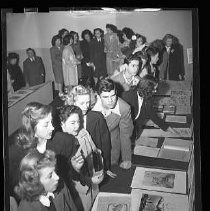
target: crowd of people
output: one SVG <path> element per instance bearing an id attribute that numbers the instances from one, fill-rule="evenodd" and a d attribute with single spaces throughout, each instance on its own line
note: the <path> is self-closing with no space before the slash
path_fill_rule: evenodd
<path id="1" fill-rule="evenodd" d="M 132 145 L 136 139 L 140 137 L 145 120 L 149 117 L 163 130 L 173 133 L 178 132 L 157 116 L 153 109 L 153 94 L 158 90 L 158 83 L 160 79 L 179 80 L 184 80 L 184 72 L 181 72 L 177 58 L 181 55 L 175 37 L 168 34 L 162 40 L 158 40 L 148 43 L 143 35 L 134 33 L 132 29 L 126 27 L 121 30 L 111 24 L 106 24 L 107 33 L 104 35 L 103 29 L 95 28 L 93 35 L 89 29 L 82 32 L 82 41 L 79 41 L 79 37 L 77 32 L 61 29 L 52 39 L 52 45 L 50 52 L 55 80 L 58 84 L 59 94 L 50 105 L 44 105 L 36 101 L 27 104 L 22 113 L 22 122 L 21 127 L 14 137 L 14 142 L 9 148 L 9 182 L 10 206 L 14 208 L 16 202 L 17 210 L 22 211 L 60 210 L 65 211 L 90 211 L 98 192 L 101 184 L 105 177 L 109 177 L 117 179 L 118 175 L 111 171 L 111 166 L 116 165 L 126 170 L 131 169 Z M 44 82 L 45 72 L 41 57 L 36 56 L 34 50 L 30 48 L 26 50 L 28 57 L 23 64 L 23 75 L 18 63 L 18 54 L 10 53 L 8 57 L 8 70 L 14 91 L 19 89 L 23 86 L 33 86 Z"/>

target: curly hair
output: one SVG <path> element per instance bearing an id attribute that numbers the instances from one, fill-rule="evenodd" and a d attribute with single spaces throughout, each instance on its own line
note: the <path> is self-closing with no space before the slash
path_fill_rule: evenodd
<path id="1" fill-rule="evenodd" d="M 146 37 L 142 35 L 137 33 L 136 36 L 136 40 L 140 38 L 142 39 L 142 44 L 146 43 L 147 42 Z"/>
<path id="2" fill-rule="evenodd" d="M 90 37 L 90 40 L 92 40 L 93 36 L 92 32 L 90 30 L 86 29 L 87 30 L 83 30 L 81 34 L 82 39 L 85 40 L 85 36 L 87 33 Z"/>
<path id="3" fill-rule="evenodd" d="M 115 90 L 116 93 L 116 88 L 115 84 L 111 79 L 107 78 L 104 79 L 101 80 L 100 79 L 96 85 L 96 90 L 99 96 L 102 92 L 109 92 L 113 90 Z"/>
<path id="4" fill-rule="evenodd" d="M 61 122 L 65 123 L 72 114 L 78 114 L 80 122 L 80 130 L 83 126 L 83 120 L 84 122 L 83 117 L 82 111 L 78 106 L 72 105 L 66 105 L 62 106 L 59 110 L 59 117 Z"/>
<path id="5" fill-rule="evenodd" d="M 56 41 L 59 39 L 61 42 L 61 37 L 59 35 L 55 35 L 54 37 L 53 35 L 51 42 L 52 46 L 55 46 Z"/>
<path id="6" fill-rule="evenodd" d="M 49 105 L 44 105 L 38 102 L 30 102 L 32 103 L 28 103 L 22 112 L 22 125 L 17 136 L 17 144 L 21 145 L 23 148 L 27 148 L 33 145 L 35 141 L 35 137 L 36 127 L 39 121 L 39 120 L 43 119 L 51 113 L 52 113 L 52 107 Z"/>
<path id="7" fill-rule="evenodd" d="M 162 40 L 164 45 L 166 44 L 166 40 L 168 39 L 172 39 L 172 45 L 175 46 L 179 43 L 179 42 L 178 38 L 171 34 L 166 34 L 163 38 Z"/>
<path id="8" fill-rule="evenodd" d="M 29 201 L 33 201 L 37 199 L 41 194 L 45 193 L 45 191 L 44 187 L 41 183 L 40 180 L 39 170 L 48 167 L 55 167 L 56 165 L 56 156 L 54 152 L 50 150 L 46 150 L 43 154 L 38 152 L 36 149 L 31 149 L 27 154 L 21 161 L 20 166 L 20 177 L 18 185 L 14 189 L 16 193 L 19 197 L 20 199 L 24 199 Z"/>
<path id="9" fill-rule="evenodd" d="M 67 95 L 65 97 L 65 105 L 73 105 L 75 101 L 75 98 L 79 95 L 90 95 L 90 89 L 87 88 L 81 85 L 77 85 L 77 86 L 72 87 L 74 88 L 69 88 L 67 91 Z"/>
<path id="10" fill-rule="evenodd" d="M 117 29 L 118 30 L 116 26 L 112 24 L 106 24 L 106 28 L 109 28 L 113 33 L 117 33 Z"/>
<path id="11" fill-rule="evenodd" d="M 138 92 L 141 97 L 146 98 L 146 99 L 151 97 L 153 93 L 153 91 L 155 87 L 158 83 L 156 79 L 151 75 L 147 75 L 143 77 L 138 83 L 136 87 Z"/>
<path id="12" fill-rule="evenodd" d="M 73 35 L 67 34 L 69 35 L 66 35 L 63 39 L 63 45 L 65 46 L 69 44 L 71 39 L 74 40 L 74 39 Z"/>
<path id="13" fill-rule="evenodd" d="M 135 34 L 133 30 L 131 28 L 125 27 L 122 29 L 122 33 L 125 34 L 128 39 L 131 40 L 132 36 Z"/>
<path id="14" fill-rule="evenodd" d="M 69 31 L 67 29 L 63 28 L 59 30 L 58 33 L 58 34 L 61 38 L 65 32 L 69 33 Z"/>

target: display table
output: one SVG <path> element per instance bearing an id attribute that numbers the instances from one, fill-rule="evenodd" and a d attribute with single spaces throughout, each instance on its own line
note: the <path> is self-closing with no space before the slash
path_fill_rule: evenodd
<path id="1" fill-rule="evenodd" d="M 9 136 L 17 130 L 21 125 L 21 113 L 26 105 L 31 102 L 39 102 L 46 105 L 51 103 L 53 99 L 53 97 L 52 82 L 50 81 L 43 84 L 32 87 L 28 89 L 24 89 L 19 90 L 12 95 L 8 97 L 8 136 Z"/>

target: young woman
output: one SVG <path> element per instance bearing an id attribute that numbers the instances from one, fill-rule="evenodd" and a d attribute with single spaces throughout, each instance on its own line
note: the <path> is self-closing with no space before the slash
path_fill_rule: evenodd
<path id="1" fill-rule="evenodd" d="M 58 33 L 58 34 L 61 38 L 61 45 L 63 45 L 63 38 L 70 33 L 69 32 L 67 29 L 63 28 L 59 30 Z"/>
<path id="2" fill-rule="evenodd" d="M 67 187 L 63 181 L 59 177 L 56 172 L 56 156 L 54 152 L 50 150 L 46 150 L 43 154 L 38 152 L 37 150 L 33 149 L 28 152 L 25 157 L 21 160 L 20 165 L 20 177 L 18 185 L 15 187 L 15 191 L 21 200 L 17 211 L 40 211 L 49 210 L 60 211 L 58 210 L 67 211 L 76 211 L 77 209 L 73 201 L 70 193 Z"/>
<path id="3" fill-rule="evenodd" d="M 120 96 L 123 91 L 127 91 L 129 90 L 131 86 L 133 86 L 137 84 L 139 80 L 138 72 L 142 65 L 141 59 L 139 58 L 138 53 L 133 55 L 132 54 L 127 58 L 125 58 L 124 63 L 125 63 L 124 68 L 119 74 L 115 75 L 114 75 L 109 79 L 111 79 L 115 82 L 117 86 L 117 91 Z"/>
<path id="4" fill-rule="evenodd" d="M 163 39 L 164 48 L 163 49 L 163 55 L 162 62 L 160 66 L 160 71 L 161 79 L 173 80 L 177 81 L 182 80 L 184 80 L 185 71 L 184 70 L 184 64 L 183 47 L 179 44 L 178 40 L 175 36 L 170 34 L 166 34 Z"/>
<path id="5" fill-rule="evenodd" d="M 61 37 L 58 35 L 53 36 L 53 37 L 51 42 L 52 46 L 50 49 L 50 53 L 51 57 L 52 67 L 54 75 L 55 81 L 57 83 L 59 94 L 59 96 L 62 96 L 63 94 L 63 84 L 64 80 L 63 78 L 62 61 L 62 54 L 63 48 L 61 44 Z"/>
<path id="6" fill-rule="evenodd" d="M 146 37 L 142 35 L 138 34 L 135 34 L 136 38 L 135 43 L 135 48 L 133 52 L 134 55 L 136 52 L 143 51 L 147 46 Z"/>
<path id="7" fill-rule="evenodd" d="M 74 52 L 77 59 L 81 62 L 81 61 L 83 58 L 83 57 L 80 45 L 79 36 L 77 32 L 73 31 L 71 31 L 70 34 L 71 35 L 73 36 L 73 41 L 72 48 Z M 82 78 L 82 68 L 81 63 L 79 64 L 77 64 L 77 69 L 79 82 Z"/>
<path id="8" fill-rule="evenodd" d="M 81 36 L 83 40 L 80 43 L 81 50 L 83 55 L 82 64 L 81 62 L 82 68 L 82 79 L 84 83 L 88 78 L 92 78 L 93 76 L 94 66 L 92 62 L 90 62 L 90 47 L 93 37 L 93 36 L 90 30 L 87 29 L 83 31 L 82 32 Z"/>
<path id="9" fill-rule="evenodd" d="M 93 158 L 93 152 L 98 151 L 90 135 L 87 130 L 83 126 L 83 118 L 81 109 L 79 107 L 72 105 L 71 106 L 67 105 L 60 109 L 60 118 L 63 131 L 76 137 L 78 141 L 79 148 L 85 160 L 84 166 L 82 168 L 80 172 L 82 180 L 78 181 L 74 181 L 76 190 L 77 190 L 83 205 L 83 209 L 88 211 L 90 210 L 96 196 L 99 191 L 98 184 L 101 183 L 104 177 L 102 162 L 101 167 L 97 173 L 96 171 Z"/>
<path id="10" fill-rule="evenodd" d="M 28 151 L 28 150 L 32 148 L 36 148 L 40 153 L 44 153 L 47 149 L 51 149 L 56 153 L 58 165 L 58 172 L 60 176 L 64 179 L 67 184 L 71 185 L 71 179 L 73 174 L 77 174 L 82 165 L 83 165 L 84 161 L 80 153 L 75 156 L 76 149 L 74 143 L 76 141 L 74 136 L 60 132 L 53 133 L 54 128 L 52 124 L 52 107 L 36 102 L 32 102 L 27 104 L 22 113 L 22 126 L 17 134 L 14 140 L 16 142 L 9 147 L 9 185 L 10 195 L 17 197 L 14 193 L 14 187 L 18 181 L 19 169 L 19 165 L 21 160 Z"/>
<path id="11" fill-rule="evenodd" d="M 149 116 L 152 121 L 159 126 L 162 130 L 167 131 L 174 133 L 178 133 L 177 132 L 161 119 L 158 117 L 153 108 L 153 94 L 157 91 L 158 83 L 156 79 L 152 76 L 150 75 L 146 75 L 145 77 L 141 79 L 137 85 L 128 91 L 122 93 L 122 99 L 123 99 L 131 106 L 131 110 L 132 118 L 134 122 L 137 138 L 140 136 L 142 127 L 147 117 Z"/>
<path id="12" fill-rule="evenodd" d="M 104 51 L 106 54 L 106 60 L 107 72 L 110 77 L 114 72 L 119 67 L 122 54 L 120 48 L 119 37 L 118 39 L 117 32 L 117 28 L 115 25 L 111 24 L 106 24 L 106 29 L 107 33 L 104 36 Z"/>
<path id="13" fill-rule="evenodd" d="M 73 50 L 71 46 L 73 43 L 73 36 L 71 35 L 66 35 L 63 39 L 63 45 L 65 46 L 63 51 L 62 58 L 62 65 L 63 69 L 64 83 L 65 87 L 73 86 L 78 85 L 78 80 L 77 65 L 80 64 L 80 61 L 76 58 Z"/>
<path id="14" fill-rule="evenodd" d="M 12 52 L 8 54 L 8 62 L 7 69 L 9 73 L 12 86 L 14 91 L 16 91 L 20 89 L 25 86 L 25 82 L 24 78 L 23 73 L 18 63 L 19 63 L 19 55 L 16 53 Z"/>
<path id="15" fill-rule="evenodd" d="M 122 30 L 122 37 L 124 41 L 121 46 L 121 50 L 122 54 L 126 57 L 129 57 L 132 53 L 134 49 L 135 45 L 134 45 L 136 38 L 135 34 L 132 29 L 128 28 L 129 27 L 124 27 Z"/>

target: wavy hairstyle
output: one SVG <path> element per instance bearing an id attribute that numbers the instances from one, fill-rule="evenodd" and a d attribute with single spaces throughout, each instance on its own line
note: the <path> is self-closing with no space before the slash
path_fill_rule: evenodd
<path id="1" fill-rule="evenodd" d="M 166 44 L 166 40 L 168 39 L 172 39 L 172 46 L 177 46 L 175 45 L 179 44 L 179 42 L 178 38 L 171 34 L 166 34 L 163 38 L 162 40 L 164 45 Z"/>
<path id="2" fill-rule="evenodd" d="M 61 41 L 62 40 L 61 36 L 57 35 L 55 35 L 54 37 L 53 35 L 51 42 L 52 46 L 55 46 L 56 41 L 59 39 Z"/>
<path id="3" fill-rule="evenodd" d="M 44 187 L 40 181 L 40 179 L 39 170 L 44 168 L 47 167 L 55 167 L 56 165 L 56 156 L 54 152 L 50 150 L 46 150 L 43 154 L 38 152 L 36 149 L 31 149 L 27 154 L 21 161 L 19 171 L 20 169 L 20 177 L 18 185 L 14 189 L 19 198 L 24 200 L 33 201 L 38 199 L 40 195 L 41 195 L 46 192 L 45 191 Z"/>
<path id="4" fill-rule="evenodd" d="M 143 77 L 138 83 L 136 87 L 137 90 L 140 96 L 147 99 L 151 97 L 153 94 L 154 89 L 155 87 L 158 83 L 156 79 L 151 75 L 147 75 Z"/>
<path id="5" fill-rule="evenodd" d="M 122 29 L 122 33 L 126 35 L 127 39 L 131 40 L 132 36 L 136 34 L 134 32 L 131 28 L 125 27 Z"/>
<path id="6" fill-rule="evenodd" d="M 75 99 L 78 95 L 90 95 L 90 90 L 87 88 L 81 85 L 77 85 L 77 86 L 72 87 L 74 88 L 69 88 L 67 91 L 67 95 L 65 97 L 65 105 L 74 105 Z"/>
<path id="7" fill-rule="evenodd" d="M 59 110 L 59 117 L 62 124 L 62 122 L 65 123 L 72 114 L 78 114 L 80 122 L 80 129 L 83 128 L 83 121 L 84 123 L 82 111 L 78 106 L 72 105 L 66 105 L 62 106 Z"/>
<path id="8" fill-rule="evenodd" d="M 81 34 L 82 39 L 85 40 L 85 36 L 87 33 L 90 37 L 90 40 L 92 40 L 93 36 L 92 32 L 90 30 L 86 29 L 87 30 L 83 30 Z"/>
<path id="9" fill-rule="evenodd" d="M 99 81 L 98 82 L 96 85 L 96 90 L 99 96 L 102 92 L 109 92 L 113 90 L 115 90 L 116 93 L 116 87 L 114 82 L 110 79 L 106 78 L 107 79 L 103 79 Z"/>
<path id="10" fill-rule="evenodd" d="M 49 105 L 44 105 L 38 102 L 30 102 L 32 103 L 28 103 L 22 112 L 22 126 L 20 129 L 18 134 L 17 135 L 17 144 L 21 145 L 24 148 L 29 148 L 33 146 L 36 142 L 35 137 L 36 127 L 39 121 L 39 120 L 43 119 L 52 112 L 52 107 Z"/>

